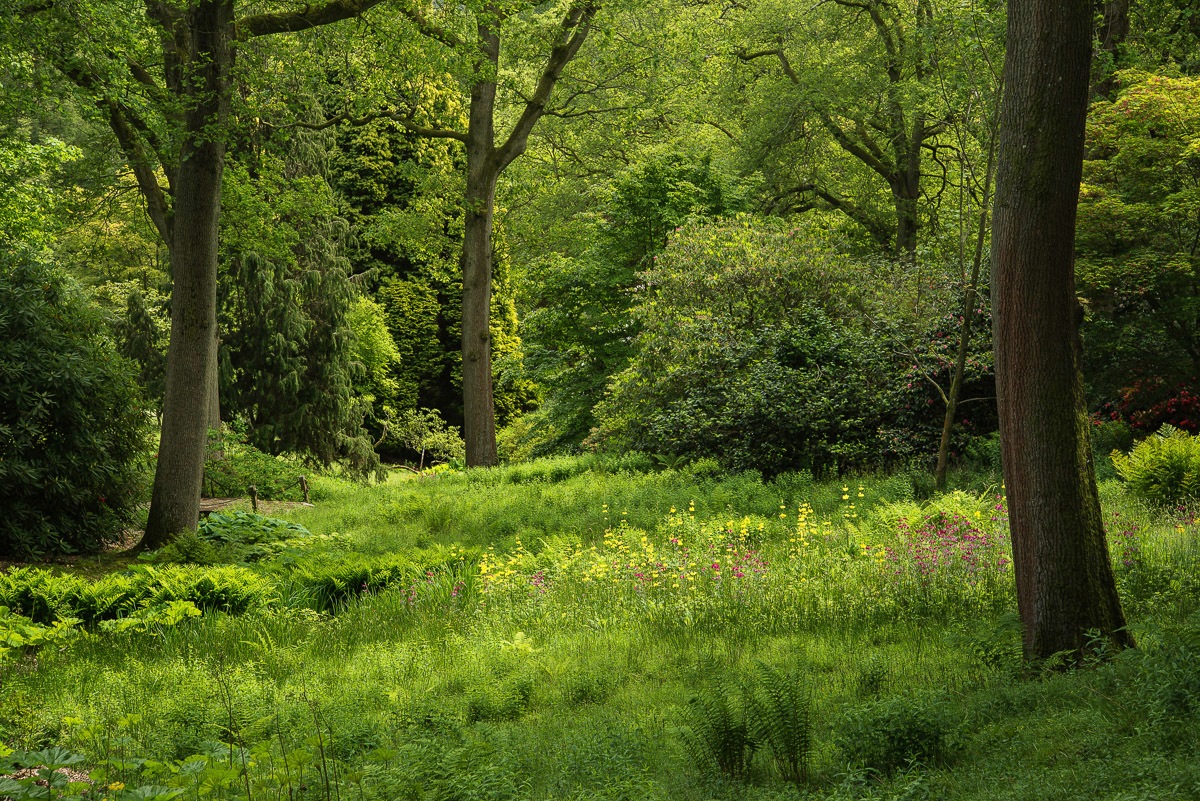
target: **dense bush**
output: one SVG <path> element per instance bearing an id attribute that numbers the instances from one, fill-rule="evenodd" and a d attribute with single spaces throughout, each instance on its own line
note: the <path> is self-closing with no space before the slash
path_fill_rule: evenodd
<path id="1" fill-rule="evenodd" d="M 1113 451 L 1112 460 L 1120 477 L 1125 480 L 1133 494 L 1155 504 L 1172 505 L 1200 498 L 1200 437 L 1166 425 L 1158 433 L 1138 443 L 1128 455 Z"/>
<path id="2" fill-rule="evenodd" d="M 765 224 L 739 219 L 716 224 L 686 226 L 642 278 L 648 287 L 634 313 L 642 327 L 630 367 L 613 379 L 607 399 L 596 408 L 601 425 L 592 440 L 603 446 L 694 457 L 710 456 L 735 469 L 755 468 L 767 474 L 804 468 L 815 472 L 859 463 L 871 448 L 883 411 L 889 366 L 864 313 L 864 277 L 817 234 L 776 223 Z"/>
<path id="3" fill-rule="evenodd" d="M 133 518 L 143 497 L 149 421 L 135 382 L 133 365 L 118 354 L 98 313 L 75 286 L 56 269 L 27 253 L 0 252 L 0 509 L 0 554 L 25 557 L 54 553 L 93 551 L 117 539 Z"/>
<path id="4" fill-rule="evenodd" d="M 236 432 L 226 431 L 210 440 L 204 471 L 204 492 L 210 497 L 246 497 L 250 486 L 255 486 L 259 499 L 302 501 L 303 495 L 300 480 L 307 472 L 297 460 L 281 456 L 273 456 L 257 449 Z"/>
<path id="5" fill-rule="evenodd" d="M 1117 75 L 1120 89 L 1110 101 L 1096 102 L 1089 113 L 1076 242 L 1078 290 L 1088 310 L 1083 328 L 1085 371 L 1097 400 L 1111 402 L 1134 428 L 1149 434 L 1165 422 L 1195 432 L 1200 426 L 1200 357 L 1194 335 L 1200 324 L 1200 253 L 1196 250 L 1200 229 L 1200 153 L 1195 146 L 1200 133 L 1200 78 L 1170 77 L 1128 70 Z"/>

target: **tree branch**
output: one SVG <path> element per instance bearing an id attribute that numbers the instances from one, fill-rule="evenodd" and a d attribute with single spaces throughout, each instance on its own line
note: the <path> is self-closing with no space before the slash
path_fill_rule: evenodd
<path id="1" fill-rule="evenodd" d="M 773 56 L 777 58 L 785 74 L 793 84 L 799 85 L 800 81 L 798 76 L 782 48 L 776 48 L 758 51 L 752 51 L 740 50 L 736 52 L 737 57 L 742 61 L 748 63 L 759 58 Z"/>
<path id="2" fill-rule="evenodd" d="M 524 151 L 530 134 L 535 124 L 545 114 L 545 106 L 566 65 L 574 58 L 589 33 L 592 21 L 599 8 L 594 0 L 586 0 L 580 5 L 574 6 L 562 21 L 557 44 L 552 48 L 532 96 L 526 103 L 524 110 L 507 139 L 496 152 L 497 169 L 502 170 Z"/>
<path id="3" fill-rule="evenodd" d="M 253 15 L 236 21 L 236 38 L 245 39 L 268 35 L 301 31 L 330 24 L 358 16 L 384 0 L 331 0 L 330 2 L 314 7 L 306 3 L 302 8 L 294 11 Z"/>
<path id="4" fill-rule="evenodd" d="M 894 169 L 886 164 L 862 145 L 852 140 L 850 136 L 837 124 L 827 112 L 821 111 L 819 116 L 824 126 L 843 149 L 857 158 L 887 181 L 890 187 L 897 179 Z"/>

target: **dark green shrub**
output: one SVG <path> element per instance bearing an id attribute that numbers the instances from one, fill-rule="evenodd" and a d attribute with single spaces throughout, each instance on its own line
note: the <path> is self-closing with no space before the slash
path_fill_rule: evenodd
<path id="1" fill-rule="evenodd" d="M 0 510 L 0 554 L 24 558 L 53 553 L 94 551 L 117 539 L 135 517 L 146 487 L 147 437 L 151 423 L 134 379 L 135 367 L 117 353 L 98 312 L 66 276 L 28 253 L 0 252 Z"/>
<path id="2" fill-rule="evenodd" d="M 924 699 L 913 697 L 903 697 L 870 703 L 847 713 L 834 739 L 849 762 L 885 774 L 890 774 L 911 764 L 933 765 L 945 762 L 949 758 L 955 735 L 943 711 Z"/>
<path id="3" fill-rule="evenodd" d="M 225 432 L 220 436 L 211 438 L 205 463 L 204 488 L 209 497 L 247 497 L 251 486 L 255 486 L 259 499 L 300 501 L 304 499 L 299 479 L 307 473 L 300 463 L 294 460 L 265 453 L 248 444 L 243 436 L 234 432 Z"/>
<path id="4" fill-rule="evenodd" d="M 1200 498 L 1200 437 L 1165 424 L 1159 431 L 1136 445 L 1127 456 L 1115 450 L 1110 457 L 1119 476 L 1126 482 L 1131 493 L 1156 505 L 1170 506 Z"/>

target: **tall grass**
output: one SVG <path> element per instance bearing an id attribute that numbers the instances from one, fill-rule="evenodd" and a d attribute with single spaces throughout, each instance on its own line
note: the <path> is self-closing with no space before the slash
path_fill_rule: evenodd
<path id="1" fill-rule="evenodd" d="M 428 479 L 398 478 L 370 489 L 328 481 L 313 487 L 323 501 L 285 514 L 318 534 L 343 534 L 303 552 L 243 567 L 274 587 L 270 600 L 238 615 L 212 610 L 197 619 L 120 634 L 86 633 L 63 651 L 44 650 L 0 667 L 0 741 L 11 747 L 67 746 L 122 781 L 178 786 L 188 798 L 532 799 L 891 798 L 1070 798 L 1081 787 L 1105 797 L 1143 792 L 1153 774 L 1167 797 L 1185 797 L 1199 777 L 1185 750 L 1198 744 L 1189 704 L 1200 699 L 1190 648 L 1198 557 L 1196 521 L 1143 509 L 1106 483 L 1103 501 L 1109 518 L 1137 526 L 1135 560 L 1127 537 L 1111 538 L 1123 598 L 1149 647 L 1093 670 L 1029 681 L 1020 659 L 1002 496 L 985 479 L 964 490 L 919 502 L 906 476 L 818 483 L 802 473 L 767 482 L 752 474 L 721 477 L 588 457 Z M 694 736 L 697 695 L 713 708 L 734 697 L 730 714 L 744 714 L 748 754 L 736 771 L 707 770 Z"/>

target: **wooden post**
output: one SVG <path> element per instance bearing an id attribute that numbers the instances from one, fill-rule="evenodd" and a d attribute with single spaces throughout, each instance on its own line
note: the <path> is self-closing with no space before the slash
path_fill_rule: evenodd
<path id="1" fill-rule="evenodd" d="M 307 480 L 305 476 L 301 475 L 299 480 L 300 484 L 303 494 L 303 498 L 305 503 L 310 503 L 309 492 L 309 488 Z"/>
<path id="2" fill-rule="evenodd" d="M 255 513 L 258 511 L 257 504 L 258 493 L 256 485 L 250 485 L 248 489 L 252 503 L 252 508 Z"/>

